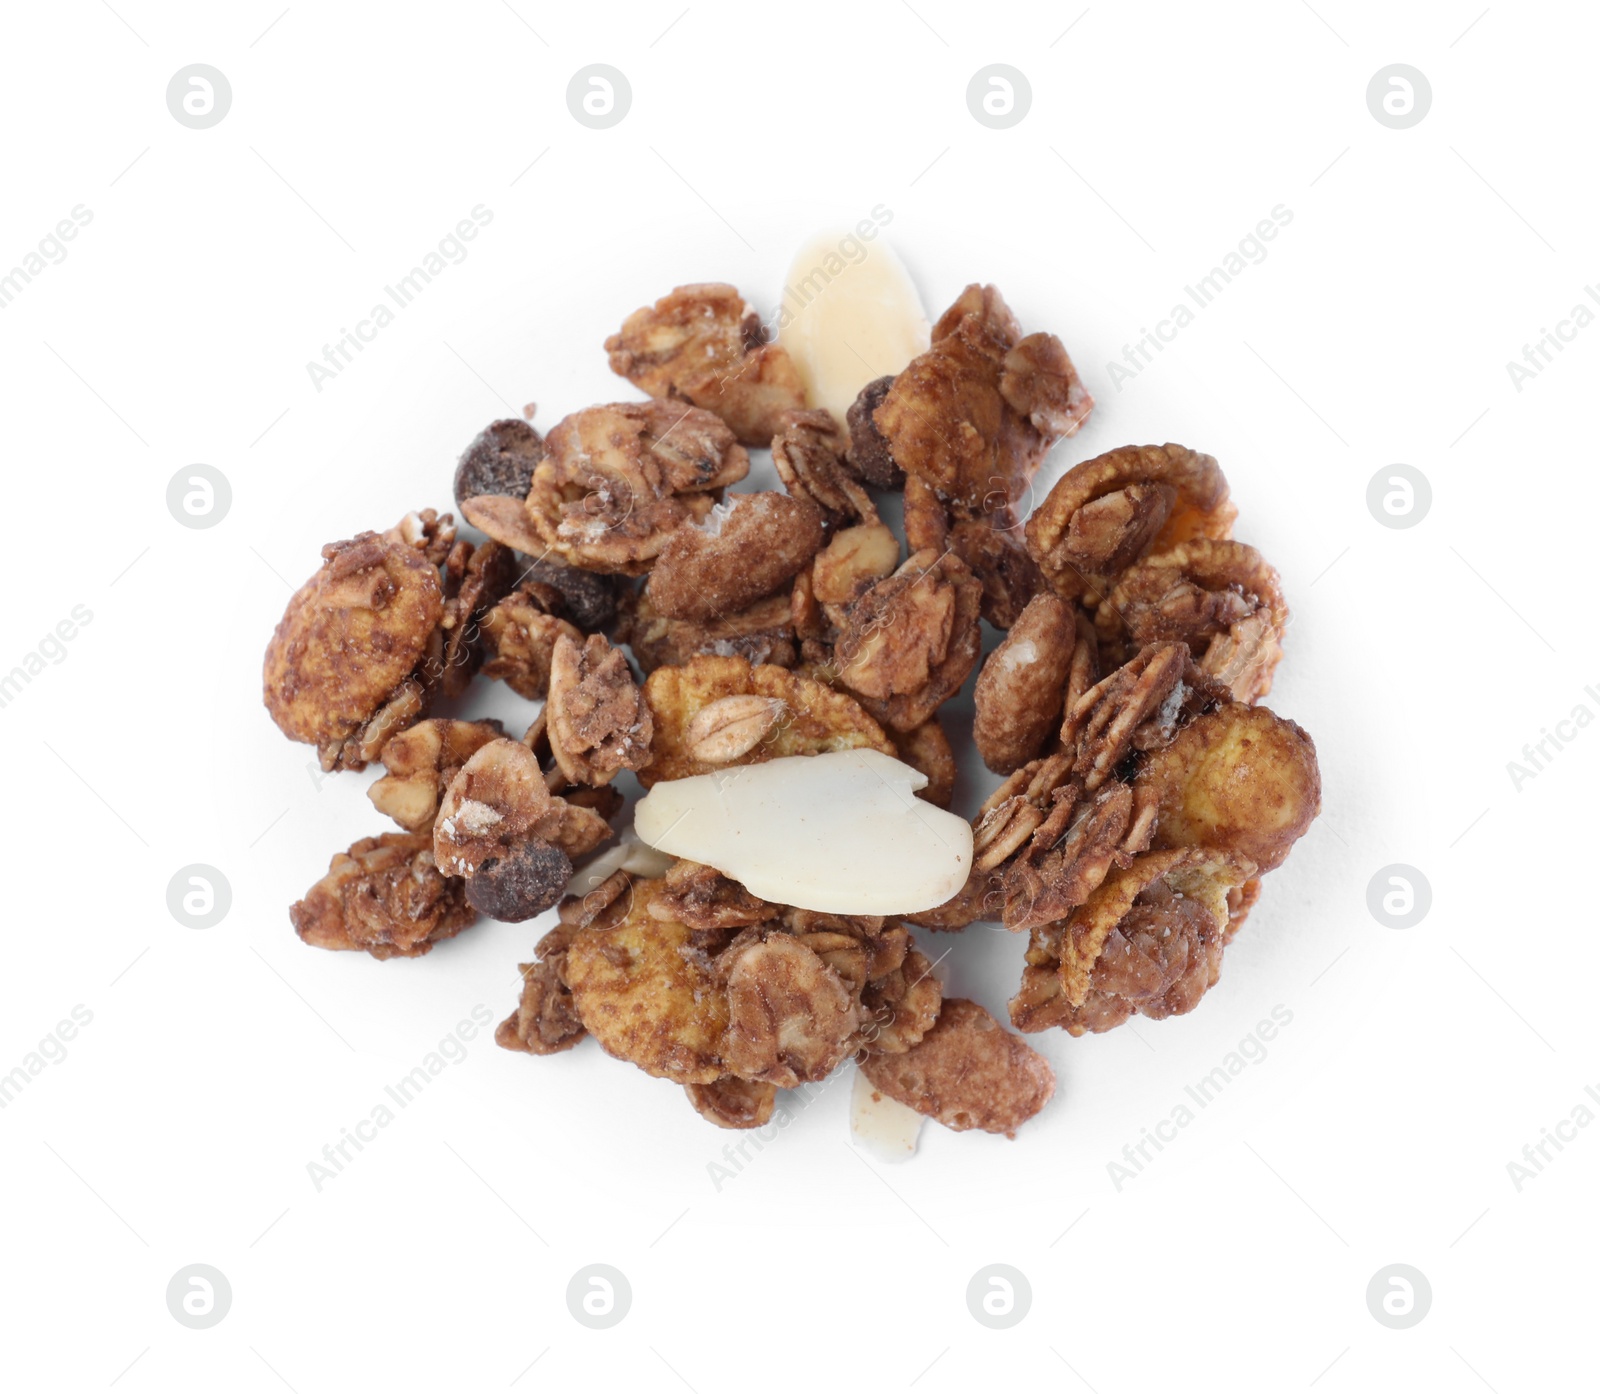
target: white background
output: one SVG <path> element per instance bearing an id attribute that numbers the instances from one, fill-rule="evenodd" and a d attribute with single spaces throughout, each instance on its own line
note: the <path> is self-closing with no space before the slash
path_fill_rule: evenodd
<path id="1" fill-rule="evenodd" d="M 1518 1192 L 1506 1167 L 1598 1085 L 1590 802 L 1600 731 L 1589 728 L 1517 792 L 1505 765 L 1600 685 L 1588 564 L 1597 498 L 1591 400 L 1600 328 L 1589 329 L 1518 393 L 1505 367 L 1598 283 L 1593 9 L 1576 4 L 1183 3 L 691 5 L 190 5 L 78 0 L 7 13 L 7 170 L 0 266 L 13 266 L 79 203 L 94 219 L 0 314 L 13 588 L 0 629 L 5 670 L 81 603 L 94 619 L 0 715 L 10 790 L 8 960 L 0 986 L 0 1073 L 18 1064 L 80 1003 L 94 1019 L 0 1114 L 6 1199 L 3 1382 L 16 1390 L 242 1390 L 813 1387 L 819 1382 L 925 1391 L 1038 1381 L 1066 1390 L 1529 1389 L 1587 1385 L 1600 1128 L 1588 1127 Z M 320 1193 L 306 1167 L 477 1006 L 508 1013 L 537 930 L 485 922 L 423 960 L 384 962 L 304 948 L 284 913 L 342 846 L 382 827 L 356 774 L 318 782 L 260 708 L 259 659 L 272 625 L 325 542 L 449 499 L 454 458 L 483 424 L 537 400 L 540 423 L 633 391 L 608 374 L 600 343 L 630 310 L 686 280 L 729 279 L 770 314 L 796 246 L 879 205 L 932 314 L 973 278 L 998 282 L 1027 327 L 1060 333 L 1100 406 L 1040 480 L 1116 444 L 1177 439 L 1219 457 L 1241 510 L 1237 531 L 1279 566 L 1295 616 L 1271 705 L 1314 733 L 1323 766 L 1324 814 L 1267 891 L 1198 1013 L 1090 1039 L 1032 1037 L 1058 1067 L 1058 1097 L 1014 1142 L 928 1127 L 915 1160 L 887 1168 L 850 1148 L 841 1079 L 720 1191 L 707 1174 L 726 1142 L 669 1087 L 585 1046 L 544 1061 L 497 1050 L 485 1035 Z M 479 203 L 494 215 L 471 249 L 320 393 L 304 367 Z M 1154 363 L 1118 390 L 1106 366 L 1279 203 L 1293 222 Z M 1119 1191 L 1106 1168 L 1277 1005 L 1294 1019 L 1213 1106 Z M 976 927 L 941 965 L 947 986 L 1003 1012 L 1024 944 Z M 597 1261 L 628 1275 L 634 1304 L 621 1326 L 591 1332 L 567 1313 L 568 1278 Z M 569 76 L 596 61 L 628 75 L 633 109 L 611 130 L 581 128 L 563 99 Z M 204 461 L 232 482 L 232 510 L 210 531 L 180 528 L 164 502 L 174 472 Z M 966 82 L 991 61 L 1020 67 L 1034 91 L 1025 121 L 990 131 L 967 112 Z M 233 1306 L 220 1326 L 189 1331 L 167 1313 L 167 1280 L 196 1261 L 228 1275 Z M 166 883 L 189 862 L 221 868 L 234 898 L 220 926 L 193 931 L 167 914 Z M 233 107 L 211 130 L 185 129 L 164 105 L 168 78 L 195 61 L 227 74 Z M 1368 1314 L 1368 1279 L 1397 1261 L 1428 1275 L 1433 1306 L 1419 1326 L 1395 1332 Z M 1365 506 L 1369 478 L 1398 461 L 1427 475 L 1433 508 L 1414 529 L 1382 528 Z M 1394 61 L 1422 69 L 1434 95 L 1425 121 L 1392 131 L 1368 113 L 1367 80 Z M 1422 924 L 1394 931 L 1368 913 L 1367 882 L 1389 862 L 1420 868 L 1434 897 Z M 1029 1317 L 997 1332 L 967 1314 L 967 1280 L 994 1261 L 1028 1276 Z"/>

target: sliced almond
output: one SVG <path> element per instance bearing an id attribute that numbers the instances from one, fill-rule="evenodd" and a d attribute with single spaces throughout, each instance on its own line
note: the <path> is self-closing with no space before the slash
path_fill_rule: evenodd
<path id="1" fill-rule="evenodd" d="M 701 709 L 689 724 L 686 734 L 686 751 L 693 759 L 710 764 L 721 764 L 737 759 L 752 750 L 773 728 L 785 709 L 783 700 L 751 694 L 736 694 L 718 700 Z"/>

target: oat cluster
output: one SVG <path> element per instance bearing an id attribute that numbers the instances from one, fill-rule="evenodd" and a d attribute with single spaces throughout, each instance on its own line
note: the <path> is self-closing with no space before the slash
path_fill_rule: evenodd
<path id="1" fill-rule="evenodd" d="M 1051 446 L 1077 431 L 1094 407 L 1058 337 L 1023 329 L 994 286 L 969 286 L 934 325 L 930 347 L 896 376 L 868 383 L 842 423 L 806 405 L 795 366 L 731 285 L 691 285 L 635 312 L 605 344 L 612 367 L 650 397 L 575 411 L 542 436 L 527 420 L 495 421 L 469 445 L 454 475 L 459 513 L 488 539 L 473 545 L 431 509 L 323 550 L 323 566 L 292 598 L 265 655 L 265 702 L 275 723 L 333 770 L 383 764 L 370 801 L 403 830 L 357 841 L 290 911 L 297 933 L 313 946 L 415 958 L 484 916 L 517 923 L 557 907 L 497 1040 L 509 1049 L 550 1056 L 593 1036 L 606 1052 L 683 1087 L 693 1108 L 719 1127 L 758 1128 L 773 1116 L 776 1091 L 818 1081 L 854 1057 L 875 1089 L 950 1127 L 1011 1134 L 1052 1097 L 1048 1062 L 975 1002 L 947 996 L 909 926 L 949 932 L 986 919 L 1029 938 L 1010 1023 L 1024 1034 L 1059 1026 L 1074 1035 L 1191 1011 L 1220 975 L 1224 949 L 1320 804 L 1316 752 L 1304 730 L 1257 704 L 1269 692 L 1288 616 L 1277 574 L 1255 549 L 1230 537 L 1236 512 L 1216 460 L 1178 445 L 1121 447 L 1073 467 L 1030 509 L 1033 477 Z M 957 796 L 957 759 L 940 710 L 975 674 L 975 749 L 1004 782 L 975 812 L 971 879 L 943 906 L 905 916 L 827 915 L 762 900 L 715 868 L 614 840 L 624 770 L 645 786 L 779 758 L 871 747 L 926 774 L 924 798 L 948 808 Z M 472 681 L 498 681 L 537 706 L 523 735 L 451 714 Z M 771 447 L 782 491 L 739 491 L 752 447 Z M 899 533 L 879 513 L 887 492 L 904 496 Z M 1002 636 L 983 659 L 985 623 Z"/>

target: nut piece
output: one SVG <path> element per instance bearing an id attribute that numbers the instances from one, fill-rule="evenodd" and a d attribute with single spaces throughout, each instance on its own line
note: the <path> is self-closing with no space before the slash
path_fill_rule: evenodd
<path id="1" fill-rule="evenodd" d="M 626 643 L 646 674 L 664 666 L 683 666 L 698 654 L 741 657 L 752 664 L 772 664 L 789 668 L 799 659 L 789 597 L 782 594 L 766 597 L 745 610 L 703 622 L 670 619 L 657 613 L 644 591 L 631 591 L 623 597 L 621 618 L 614 637 Z"/>
<path id="2" fill-rule="evenodd" d="M 978 1004 L 962 998 L 945 998 L 937 1021 L 915 1046 L 903 1053 L 866 1055 L 859 1067 L 873 1085 L 885 1094 L 957 1131 L 976 1128 L 1014 1138 L 1016 1129 L 1040 1111 L 1053 1094 L 1056 1081 L 1047 1060 L 1006 1029 Z"/>
<path id="3" fill-rule="evenodd" d="M 526 579 L 521 586 L 489 610 L 481 623 L 488 657 L 481 670 L 486 677 L 503 681 L 518 695 L 531 700 L 547 696 L 554 648 L 563 635 L 580 644 L 584 637 L 581 631 L 556 613 L 562 606 L 560 595 L 550 585 Z"/>
<path id="4" fill-rule="evenodd" d="M 874 422 L 873 415 L 881 405 L 894 381 L 893 376 L 883 376 L 863 386 L 855 402 L 847 409 L 846 419 L 850 440 L 847 456 L 849 464 L 867 483 L 882 489 L 899 489 L 905 486 L 906 475 L 893 460 L 888 444 Z"/>
<path id="5" fill-rule="evenodd" d="M 422 721 L 386 742 L 379 757 L 387 774 L 369 787 L 367 795 L 375 807 L 408 831 L 419 832 L 432 829 L 441 796 L 463 764 L 484 745 L 505 735 L 498 720 L 463 721 L 438 718 Z"/>
<path id="6" fill-rule="evenodd" d="M 568 636 L 560 637 L 554 649 L 547 716 L 550 747 L 561 770 L 571 781 L 592 785 L 606 785 L 621 768 L 638 770 L 649 762 L 653 722 L 625 656 L 599 635 L 590 635 L 581 647 Z"/>
<path id="7" fill-rule="evenodd" d="M 751 694 L 724 697 L 701 709 L 690 722 L 685 734 L 685 753 L 695 762 L 707 764 L 726 764 L 746 754 L 770 733 L 786 709 L 782 700 Z"/>
<path id="8" fill-rule="evenodd" d="M 704 933 L 650 914 L 649 907 L 661 883 L 635 879 L 624 916 L 610 929 L 593 924 L 575 934 L 567 953 L 566 976 L 580 1020 L 608 1053 L 630 1062 L 652 1075 L 685 1083 L 711 1084 L 727 1074 L 720 1047 L 729 1021 L 727 999 L 713 975 L 703 947 Z"/>
<path id="9" fill-rule="evenodd" d="M 454 477 L 454 494 L 458 507 L 479 496 L 509 496 L 521 501 L 527 495 L 534 469 L 544 455 L 543 439 L 532 426 L 521 419 L 511 418 L 494 421 L 470 443 L 460 458 Z"/>
<path id="10" fill-rule="evenodd" d="M 1126 571 L 1096 612 L 1095 624 L 1105 644 L 1139 645 L 1176 640 L 1187 644 L 1202 671 L 1219 679 L 1239 702 L 1254 702 L 1269 693 L 1289 616 L 1278 575 L 1255 548 L 1236 541 L 1199 538 L 1138 561 Z"/>
<path id="11" fill-rule="evenodd" d="M 717 971 L 726 980 L 729 1023 L 722 1054 L 732 1074 L 786 1088 L 824 1079 L 848 1054 L 846 1047 L 865 1015 L 835 970 L 787 933 L 753 930 L 741 934 L 718 960 Z"/>
<path id="12" fill-rule="evenodd" d="M 433 544 L 449 527 L 449 519 L 434 525 L 430 510 L 414 543 L 395 530 L 382 535 L 371 532 L 323 547 L 324 566 L 293 595 L 265 653 L 264 701 L 275 723 L 291 739 L 317 745 L 323 770 L 362 769 L 388 737 L 423 714 L 423 686 L 405 684 L 423 659 L 444 612 L 444 598 Z M 384 719 L 382 738 L 366 727 L 397 697 L 406 699 Z"/>
<path id="13" fill-rule="evenodd" d="M 611 368 L 655 398 L 677 398 L 720 415 L 743 445 L 767 446 L 777 432 L 783 412 L 804 408 L 804 388 L 785 347 L 767 343 L 759 317 L 733 286 L 718 282 L 680 286 L 650 306 L 634 312 L 605 344 Z"/>
<path id="14" fill-rule="evenodd" d="M 809 562 L 823 542 L 823 514 L 811 501 L 775 491 L 733 494 L 697 522 L 686 522 L 664 540 L 645 590 L 654 611 L 672 618 L 704 621 L 736 613 L 785 586 Z"/>
<path id="15" fill-rule="evenodd" d="M 638 774 L 647 789 L 658 781 L 679 779 L 711 772 L 729 765 L 748 765 L 779 757 L 868 748 L 893 756 L 894 748 L 879 724 L 848 694 L 835 692 L 817 680 L 773 665 L 752 665 L 741 657 L 697 656 L 683 666 L 657 668 L 645 682 L 644 696 L 654 727 L 651 763 Z M 783 704 L 783 716 L 766 736 L 735 759 L 715 765 L 696 758 L 689 748 L 689 729 L 700 713 L 715 702 L 734 695 L 754 696 Z"/>
<path id="16" fill-rule="evenodd" d="M 482 860 L 467 882 L 467 900 L 480 913 L 502 922 L 518 923 L 534 917 L 556 904 L 563 896 L 573 871 L 571 862 L 560 849 L 536 838 L 510 845 L 503 855 L 491 855 Z"/>
<path id="17" fill-rule="evenodd" d="M 482 747 L 461 767 L 444 794 L 433 832 L 434 854 L 440 867 L 451 875 L 470 877 L 490 858 L 505 858 L 514 847 L 535 840 L 553 844 L 570 859 L 582 857 L 610 836 L 610 827 L 598 813 L 551 794 L 535 753 L 526 744 L 508 739 L 495 739 Z"/>
<path id="18" fill-rule="evenodd" d="M 435 943 L 452 937 L 473 923 L 477 915 L 466 902 L 462 883 L 439 872 L 426 834 L 391 833 L 360 840 L 332 858 L 327 874 L 290 908 L 290 917 L 298 935 L 310 946 L 336 950 L 364 950 L 375 958 L 414 957 L 428 953 Z"/>
<path id="19" fill-rule="evenodd" d="M 1264 708 L 1230 703 L 1191 722 L 1162 750 L 1150 756 L 1134 782 L 1134 796 L 1142 817 L 1154 819 L 1153 848 L 1201 847 L 1231 853 L 1249 859 L 1262 874 L 1280 865 L 1320 811 L 1320 776 L 1313 740 L 1300 726 Z"/>
<path id="20" fill-rule="evenodd" d="M 1093 406 L 1059 340 L 1047 333 L 1024 336 L 995 287 L 969 286 L 934 327 L 932 345 L 896 377 L 872 418 L 895 463 L 909 474 L 919 475 L 962 517 L 977 517 L 993 509 L 995 499 L 1018 500 L 1051 445 L 1080 428 Z"/>
<path id="21" fill-rule="evenodd" d="M 1226 482 L 1215 459 L 1177 444 L 1158 446 L 1124 446 L 1079 464 L 1061 477 L 1026 522 L 1025 535 L 1028 550 L 1059 595 L 1096 604 L 1123 570 L 1147 552 L 1165 549 L 1194 538 L 1227 538 L 1236 512 L 1229 500 Z"/>
<path id="22" fill-rule="evenodd" d="M 728 1076 L 706 1084 L 687 1084 L 684 1089 L 690 1103 L 702 1117 L 722 1128 L 740 1130 L 761 1127 L 769 1122 L 774 1111 L 776 1088 L 773 1084 L 751 1082 Z"/>
<path id="23" fill-rule="evenodd" d="M 494 1040 L 501 1048 L 548 1056 L 574 1047 L 587 1033 L 576 1012 L 570 992 L 565 983 L 565 962 L 570 933 L 561 926 L 544 935 L 536 949 L 537 963 L 518 965 L 525 984 L 517 1010 L 497 1027 Z"/>
<path id="24" fill-rule="evenodd" d="M 925 722 L 941 703 L 957 692 L 976 662 L 980 651 L 979 604 L 982 588 L 958 557 L 925 551 L 913 555 L 892 575 L 871 588 L 847 608 L 844 628 L 836 648 L 840 680 L 851 689 L 881 704 L 881 717 L 894 729 L 908 730 Z"/>
<path id="25" fill-rule="evenodd" d="M 574 566 L 605 573 L 640 575 L 649 569 L 667 536 L 685 520 L 703 518 L 715 503 L 714 491 L 745 477 L 749 458 L 726 425 L 712 413 L 668 401 L 598 405 L 564 418 L 546 438 L 546 457 L 535 469 L 522 520 L 505 517 L 506 504 L 491 497 L 471 499 L 466 516 L 497 541 L 539 557 L 549 553 Z"/>
<path id="26" fill-rule="evenodd" d="M 974 739 L 985 764 L 996 773 L 1009 774 L 1037 756 L 1057 724 L 1076 645 L 1076 629 L 1072 606 L 1048 591 L 1030 600 L 1007 636 L 984 663 L 975 687 Z"/>

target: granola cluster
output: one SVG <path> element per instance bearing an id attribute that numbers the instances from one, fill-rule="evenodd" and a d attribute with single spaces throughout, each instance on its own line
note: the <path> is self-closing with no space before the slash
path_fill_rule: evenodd
<path id="1" fill-rule="evenodd" d="M 1216 460 L 1180 446 L 1124 447 L 1075 466 L 1033 507 L 1033 480 L 1050 447 L 1079 430 L 1094 406 L 1058 337 L 1024 330 L 994 286 L 969 285 L 934 325 L 926 353 L 864 387 L 843 421 L 808 406 L 795 365 L 731 285 L 686 285 L 631 315 L 605 345 L 612 369 L 649 397 L 577 410 L 542 435 L 528 420 L 496 420 L 471 442 L 454 472 L 456 505 L 487 540 L 474 545 L 430 509 L 324 549 L 324 566 L 294 595 L 265 655 L 265 705 L 286 736 L 315 745 L 325 770 L 384 766 L 368 798 L 403 831 L 357 841 L 290 911 L 297 933 L 314 946 L 414 958 L 483 917 L 519 923 L 556 908 L 496 1040 L 510 1050 L 556 1055 L 593 1036 L 605 1052 L 682 1086 L 694 1111 L 724 1129 L 764 1127 L 780 1090 L 816 1083 L 853 1058 L 874 1089 L 949 1127 L 1013 1135 L 1054 1093 L 1051 1064 L 976 1002 L 947 995 L 911 926 L 949 932 L 986 919 L 1029 937 L 1012 1026 L 1082 1033 L 1190 1011 L 1219 977 L 1224 948 L 1320 804 L 1316 755 L 1306 732 L 1265 708 L 1288 616 L 1277 575 L 1256 550 L 1230 537 L 1235 511 Z M 765 900 L 715 866 L 669 857 L 613 833 L 629 789 L 793 757 L 873 749 L 926 775 L 921 797 L 948 808 L 962 791 L 945 707 L 974 678 L 972 745 L 1001 782 L 976 810 L 968 882 L 948 903 L 911 915 L 825 914 Z M 459 713 L 474 679 L 531 702 L 524 736 Z M 750 471 L 749 448 L 769 448 L 780 489 L 731 491 Z M 900 492 L 902 529 L 884 521 L 884 491 Z"/>

